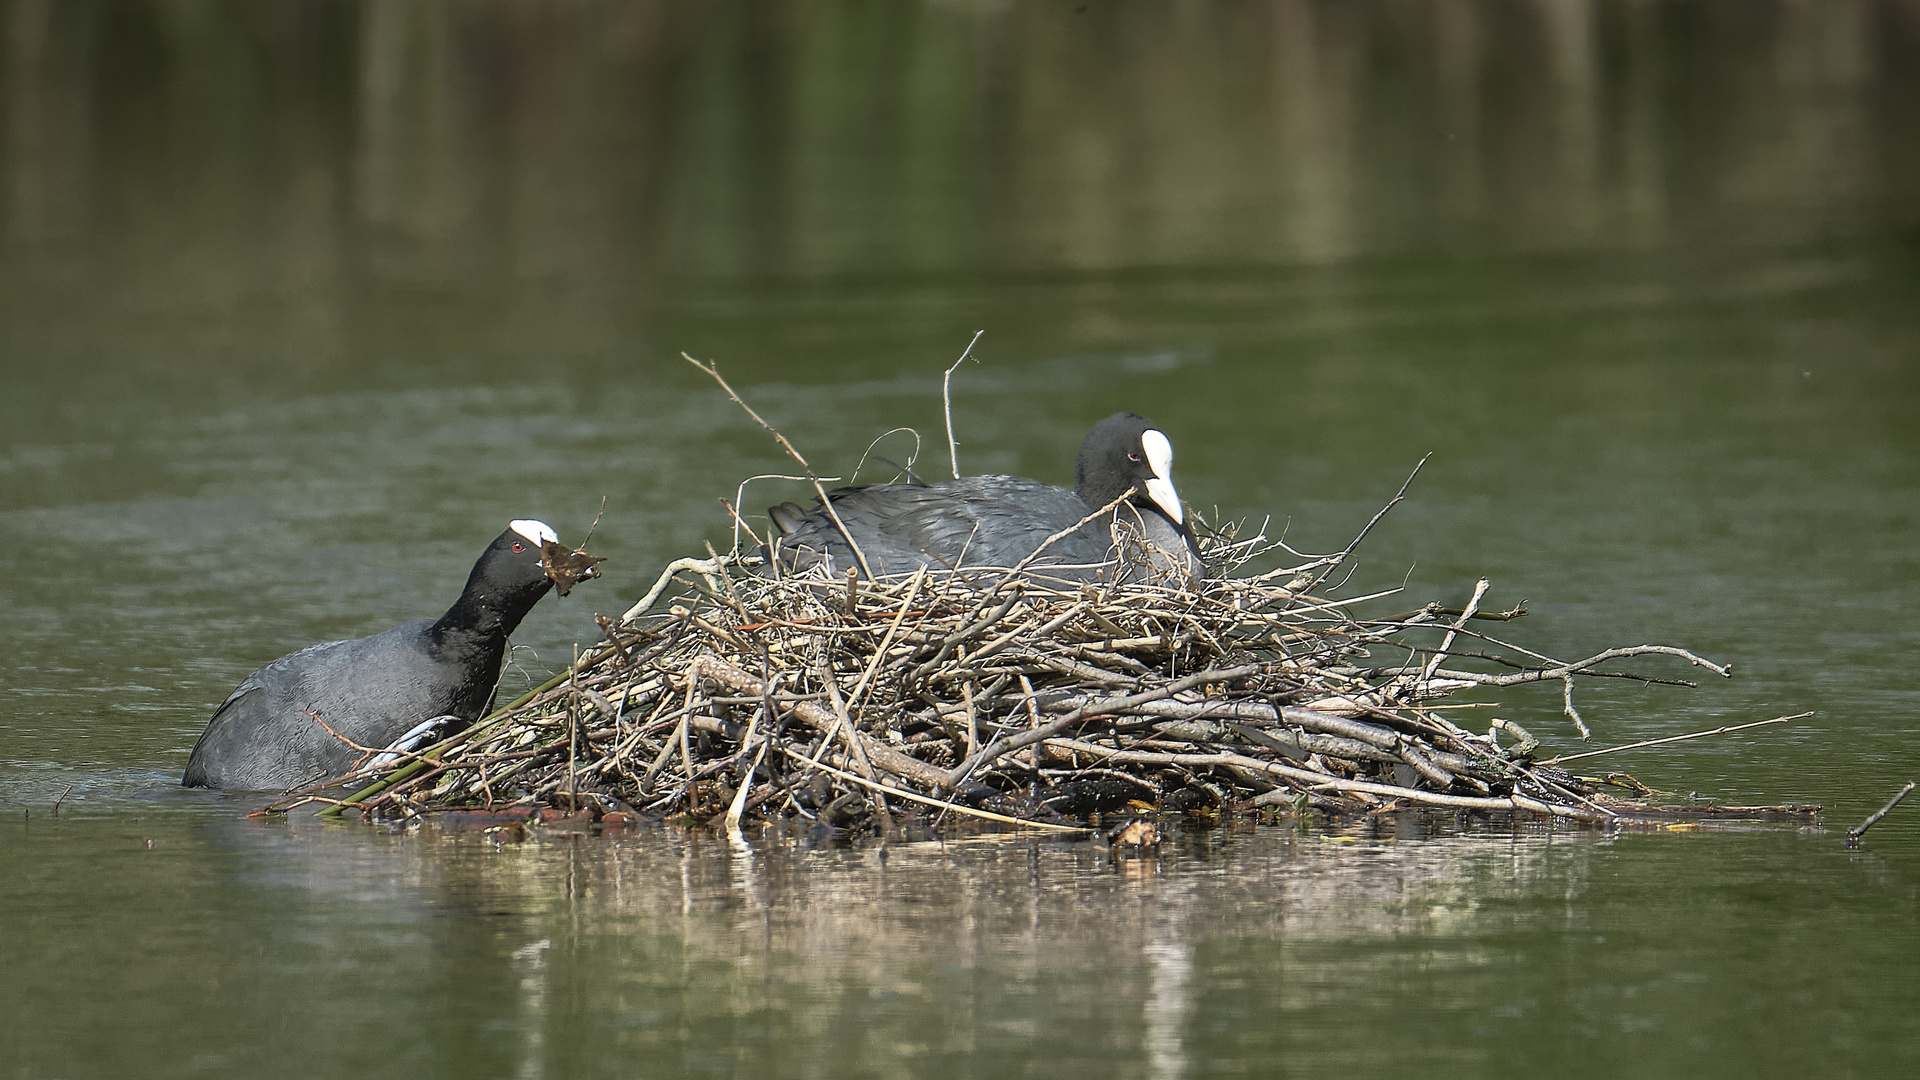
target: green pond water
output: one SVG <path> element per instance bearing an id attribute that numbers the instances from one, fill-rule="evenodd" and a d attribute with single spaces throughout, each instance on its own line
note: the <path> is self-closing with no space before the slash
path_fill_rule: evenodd
<path id="1" fill-rule="evenodd" d="M 1858 851 L 1841 836 L 1920 770 L 1920 12 L 1911 3 L 441 4 L 0 2 L 0 1076 L 1889 1076 L 1920 1066 L 1920 804 L 1890 815 Z M 212 708 L 243 675 L 299 645 L 379 630 L 443 608 L 508 518 L 539 516 L 574 541 L 605 508 L 593 545 L 606 577 L 542 602 L 516 637 L 510 692 L 560 667 L 672 559 L 732 542 L 722 499 L 752 475 L 789 471 L 776 446 L 679 354 L 710 360 L 822 470 L 845 473 L 878 435 L 916 427 L 921 471 L 938 476 L 945 454 L 940 374 L 981 329 L 951 397 L 961 467 L 1067 483 L 1081 435 L 1118 408 L 1150 415 L 1173 439 L 1185 499 L 1307 550 L 1337 551 L 1431 453 L 1408 496 L 1365 542 L 1348 594 L 1403 585 L 1402 611 L 1488 579 L 1490 605 L 1530 608 L 1503 632 L 1562 657 L 1644 642 L 1682 645 L 1734 667 L 1693 690 L 1622 682 L 1582 688 L 1596 746 L 1813 711 L 1813 717 L 1755 731 L 1617 755 L 1612 764 L 1680 798 L 1822 805 L 1817 826 L 1611 834 L 1448 818 L 1175 827 L 1157 857 L 1114 864 L 1089 842 L 1026 835 L 885 844 L 647 825 L 618 835 L 536 832 L 528 841 L 243 816 L 261 801 L 176 786 Z M 1578 748 L 1555 687 L 1466 698 L 1526 724 L 1559 753 Z M 785 480 L 754 480 L 750 512 L 801 495 Z M 903 462 L 917 452 L 896 433 L 875 451 Z"/>

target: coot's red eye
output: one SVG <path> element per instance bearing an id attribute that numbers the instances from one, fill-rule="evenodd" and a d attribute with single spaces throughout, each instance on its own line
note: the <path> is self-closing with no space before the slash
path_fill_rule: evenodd
<path id="1" fill-rule="evenodd" d="M 525 548 L 524 543 L 516 542 L 512 546 L 512 550 L 516 553 L 524 552 Z"/>
<path id="2" fill-rule="evenodd" d="M 1138 462 L 1142 460 L 1141 455 L 1133 452 L 1128 452 L 1128 459 L 1134 462 Z"/>

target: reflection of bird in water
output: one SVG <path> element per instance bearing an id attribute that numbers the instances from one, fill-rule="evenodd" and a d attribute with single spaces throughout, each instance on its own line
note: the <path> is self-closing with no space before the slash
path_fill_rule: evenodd
<path id="1" fill-rule="evenodd" d="M 826 493 L 845 533 L 824 508 L 784 503 L 768 510 L 776 532 L 772 561 L 789 572 L 823 564 L 834 575 L 861 564 L 846 540 L 851 537 L 873 575 L 905 574 L 918 568 L 1011 567 L 1034 553 L 1051 535 L 1070 530 L 1034 561 L 1052 576 L 1076 580 L 1187 580 L 1205 573 L 1171 475 L 1172 443 L 1144 417 L 1120 412 L 1096 424 L 1081 444 L 1073 492 L 1014 475 L 978 475 L 929 484 L 918 481 L 843 488 Z M 1113 513 L 1080 522 L 1125 496 Z"/>
<path id="2" fill-rule="evenodd" d="M 422 745 L 477 720 L 493 701 L 508 637 L 550 587 L 565 594 L 577 580 L 599 575 L 592 557 L 563 548 L 551 527 L 537 520 L 516 520 L 482 552 L 459 599 L 438 620 L 418 619 L 366 638 L 316 644 L 269 663 L 249 675 L 219 707 L 194 749 L 182 782 L 186 786 L 247 790 L 280 790 L 349 771 L 364 752 L 353 747 L 386 747 L 406 734 Z"/>

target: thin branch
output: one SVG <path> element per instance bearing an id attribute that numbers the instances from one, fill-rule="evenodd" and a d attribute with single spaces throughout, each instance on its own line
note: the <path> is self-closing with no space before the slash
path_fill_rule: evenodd
<path id="1" fill-rule="evenodd" d="M 1651 746 L 1683 741 L 1745 730 L 1758 727 L 1783 723 L 1812 716 L 1813 712 L 1809 711 L 1767 720 L 1642 741 L 1618 746 L 1556 757 L 1538 763 L 1542 765 L 1552 766 L 1571 761 Z"/>
<path id="2" fill-rule="evenodd" d="M 1860 825 L 1848 831 L 1845 838 L 1847 847 L 1856 847 L 1861 837 L 1902 802 L 1916 787 L 1915 781 L 1908 781 L 1882 808 L 1871 815 Z"/>
<path id="3" fill-rule="evenodd" d="M 952 474 L 954 479 L 958 479 L 960 475 L 957 463 L 957 443 L 955 439 L 951 409 L 950 388 L 951 376 L 956 369 L 969 358 L 972 349 L 984 332 L 980 329 L 975 334 L 959 359 L 945 371 L 943 376 L 942 393 L 946 430 L 949 445 Z"/>
<path id="4" fill-rule="evenodd" d="M 1303 594 L 1311 592 L 1322 583 L 1331 572 L 1349 557 L 1375 526 L 1396 505 L 1403 500 L 1412 483 L 1431 456 L 1431 452 L 1421 458 L 1393 498 L 1373 516 L 1354 539 L 1338 554 L 1328 557 L 1325 568 L 1304 588 L 1299 591 Z"/>
<path id="5" fill-rule="evenodd" d="M 823 508 L 849 545 L 866 576 L 871 579 L 874 575 L 862 550 L 840 518 L 821 481 L 810 465 L 785 436 L 760 416 L 751 406 L 746 403 L 718 372 L 716 366 L 705 364 L 683 352 L 682 357 L 715 380 L 734 402 L 738 405 L 758 424 L 773 436 L 781 447 L 803 468 L 814 487 Z"/>
<path id="6" fill-rule="evenodd" d="M 721 573 L 731 560 L 727 555 L 709 559 L 682 558 L 670 563 L 662 572 L 652 588 L 622 615 L 620 622 L 631 622 L 647 612 L 666 589 L 676 574 L 682 571 L 693 571 L 709 577 Z"/>

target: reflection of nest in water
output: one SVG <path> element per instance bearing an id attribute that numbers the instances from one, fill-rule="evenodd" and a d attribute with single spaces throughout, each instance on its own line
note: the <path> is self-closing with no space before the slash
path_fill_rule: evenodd
<path id="1" fill-rule="evenodd" d="M 1197 592 L 1152 584 L 1049 581 L 1046 568 L 941 572 L 878 580 L 750 576 L 735 557 L 677 562 L 679 591 L 667 613 L 601 621 L 606 637 L 567 674 L 438 746 L 404 760 L 348 802 L 383 817 L 447 808 L 533 804 L 571 812 L 801 818 L 846 828 L 936 812 L 1056 824 L 1131 808 L 1217 815 L 1238 811 L 1357 813 L 1412 806 L 1605 822 L 1638 805 L 1603 793 L 1603 782 L 1533 761 L 1537 741 L 1508 721 L 1471 733 L 1435 703 L 1455 690 L 1557 682 L 1569 720 L 1585 732 L 1572 700 L 1576 678 L 1605 677 L 1693 685 L 1605 667 L 1616 659 L 1664 654 L 1727 675 L 1727 670 L 1676 647 L 1637 645 L 1566 663 L 1503 641 L 1475 627 L 1525 612 L 1481 613 L 1485 581 L 1460 610 L 1433 605 L 1387 619 L 1357 618 L 1349 609 L 1364 598 L 1325 600 L 1317 592 L 1355 549 L 1255 575 L 1245 568 L 1284 547 L 1231 529 L 1204 538 L 1201 548 L 1218 575 Z"/>

